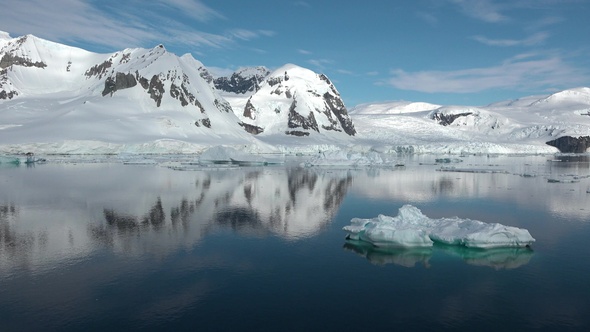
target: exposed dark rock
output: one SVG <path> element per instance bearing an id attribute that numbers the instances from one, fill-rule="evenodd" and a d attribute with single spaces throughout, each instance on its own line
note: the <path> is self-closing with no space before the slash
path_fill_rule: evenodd
<path id="1" fill-rule="evenodd" d="M 189 92 L 184 83 L 182 83 L 180 87 L 179 87 L 173 83 L 172 83 L 170 87 L 170 94 L 173 98 L 178 99 L 183 107 L 193 103 L 196 99 L 194 95 L 193 94 Z"/>
<path id="2" fill-rule="evenodd" d="M 163 83 L 158 76 L 159 75 L 155 75 L 151 78 L 150 83 L 148 89 L 148 94 L 149 92 L 151 98 L 156 102 L 157 107 L 159 107 L 164 93 L 165 92 Z"/>
<path id="3" fill-rule="evenodd" d="M 102 93 L 102 96 L 106 96 L 108 94 L 112 94 L 117 91 L 120 90 L 133 87 L 137 85 L 137 82 L 133 74 L 129 73 L 125 74 L 126 73 L 117 72 L 114 79 L 112 76 L 105 80 L 105 87 Z"/>
<path id="4" fill-rule="evenodd" d="M 196 98 L 194 102 L 195 103 L 195 107 L 196 105 L 198 109 L 199 109 L 201 113 L 205 113 L 205 110 L 201 104 Z"/>
<path id="5" fill-rule="evenodd" d="M 140 76 L 138 71 L 135 72 L 136 79 L 140 84 L 143 88 L 143 89 L 147 90 L 149 87 L 149 80 L 148 80 L 144 77 Z"/>
<path id="6" fill-rule="evenodd" d="M 263 128 L 253 125 L 242 122 L 238 124 L 243 127 L 245 130 L 247 132 L 251 134 L 256 135 L 261 133 L 265 130 Z"/>
<path id="7" fill-rule="evenodd" d="M 296 136 L 300 137 L 305 136 L 309 136 L 310 134 L 309 132 L 297 131 L 286 131 L 285 134 L 288 135 Z"/>
<path id="8" fill-rule="evenodd" d="M 259 85 L 270 72 L 266 68 L 262 67 L 258 67 L 258 73 L 253 75 L 245 76 L 244 77 L 242 73 L 238 72 L 233 73 L 230 77 L 220 77 L 213 80 L 215 87 L 219 90 L 241 94 L 258 91 L 260 87 Z M 202 78 L 203 75 L 208 76 L 202 72 L 201 73 Z"/>
<path id="9" fill-rule="evenodd" d="M 345 133 L 353 137 L 356 133 L 356 130 L 352 121 L 348 114 L 347 110 L 342 100 L 339 95 L 334 96 L 327 91 L 323 96 L 325 104 L 332 114 L 334 114 L 338 120 Z M 330 116 L 327 117 L 331 118 Z"/>
<path id="10" fill-rule="evenodd" d="M 290 107 L 288 117 L 288 128 L 294 129 L 295 128 L 312 129 L 319 132 L 317 121 L 315 119 L 314 115 L 310 112 L 309 117 L 304 117 L 300 114 L 296 112 L 296 100 L 294 100 Z"/>
<path id="11" fill-rule="evenodd" d="M 112 60 L 110 59 L 108 60 L 103 62 L 103 63 L 95 65 L 86 71 L 85 74 L 86 77 L 89 78 L 93 76 L 97 76 L 99 79 L 106 75 L 107 70 L 112 66 Z"/>
<path id="12" fill-rule="evenodd" d="M 257 111 L 251 102 L 251 98 L 249 98 L 244 108 L 243 116 L 247 117 L 251 119 L 254 119 L 253 113 L 254 113 Z"/>
<path id="13" fill-rule="evenodd" d="M 283 77 L 271 77 L 266 80 L 267 82 L 270 86 L 275 86 L 273 85 L 279 84 L 283 81 Z"/>
<path id="14" fill-rule="evenodd" d="M 452 124 L 457 118 L 470 115 L 474 113 L 470 112 L 468 112 L 453 114 L 445 114 L 441 112 L 434 112 L 431 116 L 432 119 L 436 121 L 440 124 L 444 126 L 446 126 Z"/>
<path id="15" fill-rule="evenodd" d="M 7 68 L 14 65 L 18 66 L 31 67 L 44 68 L 48 66 L 44 62 L 38 61 L 34 62 L 27 58 L 14 55 L 7 53 L 6 52 L 0 60 L 0 68 L 2 69 Z"/>
<path id="16" fill-rule="evenodd" d="M 558 148 L 560 152 L 565 153 L 583 153 L 587 151 L 588 147 L 590 147 L 590 136 L 570 137 L 572 136 L 563 136 L 559 138 L 545 143 L 549 145 Z"/>
<path id="17" fill-rule="evenodd" d="M 199 67 L 198 70 L 201 77 L 208 83 L 212 83 L 214 80 L 213 76 L 210 73 L 207 69 L 203 67 Z"/>
<path id="18" fill-rule="evenodd" d="M 204 119 L 202 119 L 201 122 L 205 127 L 210 128 L 211 128 L 211 124 L 210 119 L 206 118 Z"/>
<path id="19" fill-rule="evenodd" d="M 228 113 L 232 113 L 234 111 L 229 103 L 230 102 L 224 101 L 226 100 L 221 101 L 217 99 L 215 99 L 214 102 L 215 105 L 219 111 Z"/>
<path id="20" fill-rule="evenodd" d="M 5 90 L 1 90 L 3 91 L 0 91 L 0 99 L 7 100 L 7 99 L 11 99 L 19 94 L 15 91 L 11 91 L 7 92 Z"/>

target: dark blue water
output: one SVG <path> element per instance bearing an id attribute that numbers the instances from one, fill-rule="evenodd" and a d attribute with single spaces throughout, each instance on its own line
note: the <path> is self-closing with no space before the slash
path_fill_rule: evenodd
<path id="1" fill-rule="evenodd" d="M 0 331 L 50 331 L 159 330 L 252 331 L 466 330 L 586 330 L 590 325 L 590 268 L 588 242 L 590 234 L 590 184 L 588 163 L 583 160 L 548 161 L 549 157 L 465 157 L 462 163 L 452 165 L 462 172 L 443 171 L 427 157 L 405 160 L 405 168 L 325 169 L 290 167 L 204 169 L 179 171 L 159 166 L 134 166 L 111 163 L 86 164 L 56 163 L 26 167 L 0 168 Z M 342 229 L 353 217 L 372 218 L 379 214 L 394 215 L 403 204 L 413 204 L 431 218 L 456 216 L 526 228 L 538 241 L 529 249 L 472 250 L 438 245 L 431 249 L 377 251 L 372 247 L 346 241 Z M 483 169 L 503 172 L 475 173 Z"/>

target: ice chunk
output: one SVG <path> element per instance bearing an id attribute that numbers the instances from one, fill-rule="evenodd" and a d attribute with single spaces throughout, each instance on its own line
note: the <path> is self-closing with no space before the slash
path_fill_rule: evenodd
<path id="1" fill-rule="evenodd" d="M 0 164 L 4 164 L 19 165 L 21 162 L 19 158 L 15 157 L 4 156 L 0 156 Z"/>
<path id="2" fill-rule="evenodd" d="M 526 229 L 468 219 L 454 218 L 431 219 L 427 217 L 417 208 L 411 205 L 403 205 L 396 217 L 380 215 L 376 218 L 370 219 L 353 218 L 350 225 L 343 228 L 348 233 L 347 238 L 371 243 L 379 247 L 387 246 L 412 247 L 427 247 L 432 246 L 434 242 L 476 248 L 524 247 L 532 244 L 535 240 Z"/>
<path id="3" fill-rule="evenodd" d="M 360 166 L 383 165 L 391 164 L 394 162 L 388 159 L 385 155 L 374 151 L 364 152 L 352 152 L 341 150 L 337 150 L 333 151 L 327 151 L 321 152 L 311 158 L 305 162 L 305 166 Z"/>

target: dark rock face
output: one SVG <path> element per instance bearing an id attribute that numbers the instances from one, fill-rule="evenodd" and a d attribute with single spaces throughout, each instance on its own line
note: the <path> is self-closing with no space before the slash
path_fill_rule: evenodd
<path id="1" fill-rule="evenodd" d="M 330 113 L 334 114 L 340 123 L 340 124 L 343 129 L 348 135 L 353 136 L 356 134 L 356 130 L 352 121 L 348 114 L 347 110 L 342 100 L 339 96 L 335 96 L 327 92 L 323 96 L 326 106 Z"/>
<path id="2" fill-rule="evenodd" d="M 549 145 L 558 148 L 560 152 L 565 153 L 584 153 L 590 146 L 590 136 L 581 136 L 576 138 L 569 136 L 563 136 L 559 138 L 545 143 Z"/>
<path id="3" fill-rule="evenodd" d="M 286 135 L 299 136 L 297 137 L 309 136 L 310 134 L 309 132 L 297 131 L 286 131 L 285 133 Z"/>
<path id="4" fill-rule="evenodd" d="M 444 126 L 447 126 L 451 124 L 458 118 L 463 116 L 467 116 L 472 114 L 472 112 L 468 112 L 455 114 L 445 114 L 441 112 L 434 112 L 431 116 L 432 119 L 436 121 L 440 124 Z"/>
<path id="5" fill-rule="evenodd" d="M 105 87 L 102 93 L 102 96 L 106 96 L 107 94 L 111 95 L 118 90 L 120 90 L 133 87 L 137 85 L 137 81 L 134 75 L 129 73 L 125 74 L 126 73 L 117 72 L 114 79 L 112 76 L 105 80 Z"/>
<path id="6" fill-rule="evenodd" d="M 163 83 L 157 75 L 154 75 L 151 79 L 149 84 L 148 91 L 149 94 L 152 99 L 156 102 L 158 108 L 160 106 L 163 95 L 165 91 L 164 89 L 164 85 Z"/>
<path id="7" fill-rule="evenodd" d="M 85 74 L 86 77 L 89 78 L 93 76 L 97 76 L 99 79 L 106 75 L 107 70 L 112 66 L 112 60 L 110 59 L 108 60 L 103 62 L 103 63 L 95 65 L 86 71 Z"/>
<path id="8" fill-rule="evenodd" d="M 251 114 L 257 111 L 251 102 L 251 98 L 249 98 L 246 104 L 244 109 L 243 116 L 247 117 L 251 119 L 254 119 L 254 116 Z"/>
<path id="9" fill-rule="evenodd" d="M 40 61 L 34 62 L 27 58 L 14 55 L 7 53 L 0 59 L 0 68 L 2 69 L 7 68 L 14 65 L 18 66 L 31 67 L 44 68 L 48 66 L 45 63 Z"/>
<path id="10" fill-rule="evenodd" d="M 300 114 L 296 112 L 296 100 L 294 100 L 290 107 L 288 118 L 288 128 L 292 129 L 299 128 L 308 129 L 312 129 L 319 132 L 318 125 L 314 115 L 311 112 L 308 117 L 305 117 Z"/>
<path id="11" fill-rule="evenodd" d="M 245 123 L 242 122 L 238 124 L 243 127 L 245 131 L 251 134 L 256 135 L 261 133 L 265 130 L 263 128 Z"/>
<path id="12" fill-rule="evenodd" d="M 219 90 L 240 94 L 258 91 L 259 87 L 259 82 L 263 82 L 265 78 L 270 72 L 265 68 L 261 67 L 257 67 L 257 73 L 253 75 L 244 75 L 240 72 L 235 72 L 229 77 L 220 77 L 213 80 L 214 86 Z"/>

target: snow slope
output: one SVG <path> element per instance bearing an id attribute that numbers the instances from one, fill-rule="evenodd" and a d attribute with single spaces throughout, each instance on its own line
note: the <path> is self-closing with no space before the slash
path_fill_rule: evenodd
<path id="1" fill-rule="evenodd" d="M 590 135 L 590 89 L 583 87 L 563 91 L 547 96 L 532 96 L 513 101 L 500 102 L 483 107 L 461 106 L 444 106 L 428 105 L 422 108 L 412 107 L 413 103 L 397 102 L 360 105 L 349 111 L 359 133 L 357 137 L 360 145 L 369 146 L 378 151 L 404 153 L 498 153 L 502 154 L 523 153 L 554 153 L 558 150 L 545 143 L 562 136 L 580 137 Z"/>
<path id="2" fill-rule="evenodd" d="M 150 49 L 127 49 L 111 54 L 96 54 L 29 36 L 2 40 L 0 46 L 3 72 L 0 81 L 6 98 L 0 99 L 0 139 L 3 151 L 14 152 L 33 151 L 59 153 L 116 153 L 123 152 L 194 153 L 212 144 L 248 145 L 255 150 L 268 151 L 268 147 L 256 140 L 242 128 L 230 105 L 202 78 L 199 69 L 203 65 L 189 55 L 179 57 L 166 51 L 162 44 Z"/>

